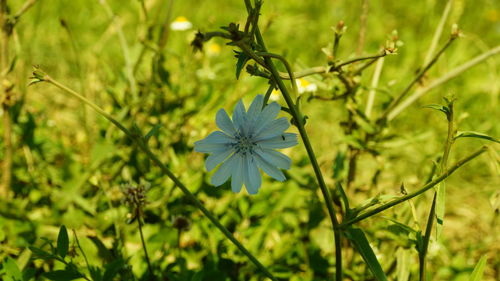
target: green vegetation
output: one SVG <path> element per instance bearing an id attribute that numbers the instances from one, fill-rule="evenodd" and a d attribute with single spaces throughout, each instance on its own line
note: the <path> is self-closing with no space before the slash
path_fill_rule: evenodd
<path id="1" fill-rule="evenodd" d="M 404 1 L 224 1 L 0 0 L 0 119 L 0 280 L 373 280 L 500 280 L 499 236 L 500 188 L 498 143 L 500 107 L 500 3 L 494 0 Z M 195 143 L 218 129 L 214 118 L 221 107 L 231 114 L 240 98 L 248 106 L 258 93 L 281 105 L 280 117 L 286 117 L 292 125 L 287 131 L 298 134 L 299 145 L 281 150 L 293 161 L 283 183 L 264 174 L 258 194 L 232 193 L 230 181 L 218 187 L 212 186 L 205 165 L 206 155 L 193 150 Z"/>

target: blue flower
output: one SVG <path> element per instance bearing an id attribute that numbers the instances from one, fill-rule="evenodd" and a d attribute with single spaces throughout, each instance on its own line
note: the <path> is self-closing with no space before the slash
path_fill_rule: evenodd
<path id="1" fill-rule="evenodd" d="M 297 135 L 293 133 L 284 133 L 290 125 L 286 117 L 275 119 L 280 110 L 280 105 L 274 101 L 263 108 L 263 95 L 257 95 L 247 111 L 240 99 L 235 109 L 231 120 L 224 108 L 218 111 L 216 117 L 216 124 L 223 131 L 215 131 L 208 135 L 205 139 L 195 142 L 195 152 L 211 153 L 207 158 L 205 164 L 208 171 L 213 170 L 217 165 L 221 164 L 219 168 L 211 178 L 211 185 L 220 186 L 231 177 L 231 185 L 233 192 L 239 192 L 244 183 L 249 194 L 256 194 L 261 186 L 261 177 L 259 169 L 279 181 L 284 181 L 285 177 L 280 169 L 289 169 L 292 161 L 285 155 L 275 150 L 297 145 Z"/>

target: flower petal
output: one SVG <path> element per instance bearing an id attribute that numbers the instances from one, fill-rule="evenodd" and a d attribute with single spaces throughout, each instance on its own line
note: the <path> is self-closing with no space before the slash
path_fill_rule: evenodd
<path id="1" fill-rule="evenodd" d="M 249 194 L 253 194 L 252 195 L 257 193 L 261 184 L 261 176 L 257 167 L 256 162 L 253 156 L 247 155 L 244 159 L 244 166 L 243 170 L 244 176 L 244 180 L 246 188 Z"/>
<path id="2" fill-rule="evenodd" d="M 254 123 L 259 116 L 262 110 L 263 104 L 263 96 L 261 95 L 257 95 L 252 102 L 248 110 L 247 117 L 248 115 L 249 120 L 253 121 Z"/>
<path id="3" fill-rule="evenodd" d="M 236 130 L 242 131 L 246 124 L 246 113 L 245 108 L 241 99 L 237 104 L 233 113 L 232 119 L 233 121 L 234 127 L 235 125 Z"/>
<path id="4" fill-rule="evenodd" d="M 259 133 L 261 129 L 265 127 L 268 123 L 274 120 L 278 114 L 281 108 L 279 104 L 275 102 L 273 102 L 264 107 L 264 108 L 255 122 L 256 126 L 254 131 L 257 135 Z"/>
<path id="5" fill-rule="evenodd" d="M 288 120 L 284 117 L 272 121 L 272 122 L 267 123 L 269 124 L 263 128 L 258 132 L 256 132 L 255 141 L 258 141 L 267 139 L 281 135 L 284 131 L 290 127 Z"/>
<path id="6" fill-rule="evenodd" d="M 218 165 L 229 157 L 234 151 L 234 149 L 231 149 L 233 148 L 222 151 L 215 152 L 208 156 L 205 162 L 205 164 L 207 171 L 211 171 L 212 170 Z"/>
<path id="7" fill-rule="evenodd" d="M 257 149 L 259 150 L 255 150 L 257 154 L 270 164 L 283 169 L 289 169 L 291 165 L 291 159 L 287 156 L 277 151 L 270 149 Z"/>
<path id="8" fill-rule="evenodd" d="M 219 151 L 228 149 L 230 145 L 234 140 L 234 139 L 219 131 L 215 131 L 208 135 L 206 138 L 196 142 L 193 144 L 195 145 L 194 150 L 198 152 L 202 152 L 207 153 Z"/>
<path id="9" fill-rule="evenodd" d="M 233 123 L 224 109 L 221 109 L 217 112 L 216 117 L 216 122 L 217 126 L 227 134 L 234 136 L 236 133 L 236 131 Z"/>
<path id="10" fill-rule="evenodd" d="M 216 172 L 212 175 L 211 180 L 211 184 L 215 186 L 219 186 L 226 182 L 231 175 L 232 169 L 235 164 L 235 160 L 236 158 L 234 154 L 229 158 L 229 159 L 222 164 Z"/>
<path id="11" fill-rule="evenodd" d="M 231 187 L 233 192 L 238 193 L 239 193 L 242 187 L 244 179 L 243 176 L 243 159 L 240 154 L 235 154 L 235 158 L 233 162 L 234 162 L 232 166 Z"/>
<path id="12" fill-rule="evenodd" d="M 258 146 L 264 149 L 279 149 L 286 148 L 294 146 L 298 144 L 297 137 L 297 135 L 293 133 L 283 133 L 277 136 L 256 142 Z"/>
<path id="13" fill-rule="evenodd" d="M 260 155 L 256 154 L 255 157 L 258 167 L 260 168 L 267 174 L 273 178 L 277 180 L 282 182 L 286 179 L 284 175 L 279 169 L 272 165 L 261 157 Z"/>

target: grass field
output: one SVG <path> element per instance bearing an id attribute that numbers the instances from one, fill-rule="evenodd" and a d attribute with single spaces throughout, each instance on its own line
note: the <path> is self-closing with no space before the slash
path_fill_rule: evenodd
<path id="1" fill-rule="evenodd" d="M 498 138 L 500 134 L 500 2 L 492 0 L 354 1 L 265 1 L 258 11 L 259 1 L 233 0 L 222 1 L 0 0 L 0 23 L 3 27 L 0 47 L 0 115 L 3 121 L 0 127 L 0 280 L 11 280 L 373 280 L 500 280 L 500 164 Z M 297 134 L 299 145 L 278 150 L 291 160 L 291 168 L 282 170 L 285 181 L 263 174 L 258 194 L 249 194 L 249 181 L 238 194 L 231 191 L 236 175 L 219 187 L 211 185 L 214 172 L 206 170 L 207 155 L 194 150 L 211 132 L 219 130 L 215 120 L 221 107 L 231 115 L 241 99 L 247 109 L 259 93 L 282 106 L 278 115 L 292 124 L 285 132 Z M 276 131 L 275 138 L 292 136 Z M 290 79 L 296 78 L 298 87 L 291 86 Z M 291 66 L 293 78 L 282 60 Z"/>

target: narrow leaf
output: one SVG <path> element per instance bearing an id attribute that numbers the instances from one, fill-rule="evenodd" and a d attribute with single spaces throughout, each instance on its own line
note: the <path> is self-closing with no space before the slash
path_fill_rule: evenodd
<path id="1" fill-rule="evenodd" d="M 481 281 L 482 279 L 484 268 L 486 264 L 487 258 L 486 254 L 485 256 L 484 254 L 476 265 L 469 279 L 469 281 Z"/>
<path id="2" fill-rule="evenodd" d="M 236 56 L 238 59 L 236 65 L 236 78 L 239 79 L 239 77 L 244 66 L 249 59 L 249 58 L 245 53 L 241 52 L 238 52 L 234 51 L 236 52 Z"/>
<path id="3" fill-rule="evenodd" d="M 58 233 L 57 248 L 57 253 L 63 258 L 65 257 L 68 252 L 69 246 L 69 240 L 67 230 L 65 226 L 63 224 L 60 228 L 59 235 Z"/>
<path id="4" fill-rule="evenodd" d="M 454 139 L 469 137 L 470 138 L 478 138 L 483 139 L 494 142 L 499 143 L 500 143 L 500 140 L 488 135 L 482 133 L 471 131 L 458 131 Z"/>
<path id="5" fill-rule="evenodd" d="M 48 279 L 58 281 L 65 281 L 72 280 L 84 277 L 81 273 L 71 270 L 54 270 L 56 271 L 48 272 L 47 272 L 42 275 Z"/>
<path id="6" fill-rule="evenodd" d="M 351 227 L 346 230 L 346 236 L 351 242 L 357 250 L 362 256 L 368 267 L 374 276 L 378 281 L 387 281 L 387 278 L 371 247 L 363 231 L 358 228 L 353 228 Z"/>
<path id="7" fill-rule="evenodd" d="M 32 251 L 33 255 L 33 259 L 42 259 L 46 260 L 55 258 L 55 256 L 50 253 L 38 248 L 31 246 L 29 246 L 29 249 Z"/>
<path id="8" fill-rule="evenodd" d="M 160 124 L 156 124 L 145 136 L 145 140 L 147 143 L 152 136 L 157 136 L 159 132 L 159 129 L 163 126 Z"/>
<path id="9" fill-rule="evenodd" d="M 437 104 L 432 104 L 428 105 L 422 107 L 424 108 L 428 108 L 437 110 L 442 112 L 447 115 L 448 115 L 449 111 L 449 108 L 443 105 Z"/>

